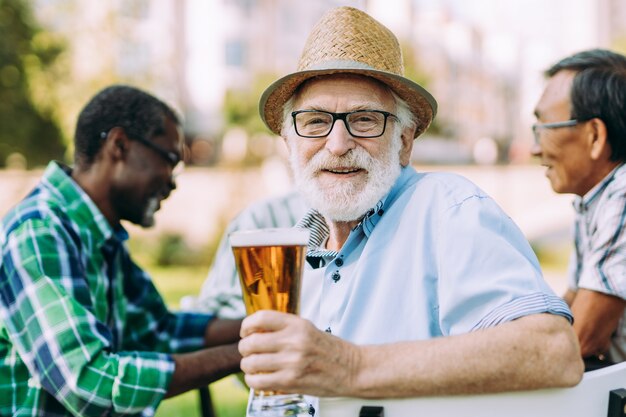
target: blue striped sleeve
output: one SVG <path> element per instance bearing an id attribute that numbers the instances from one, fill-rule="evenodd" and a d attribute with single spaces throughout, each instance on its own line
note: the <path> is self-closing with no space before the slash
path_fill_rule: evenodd
<path id="1" fill-rule="evenodd" d="M 553 314 L 565 317 L 571 323 L 573 323 L 573 317 L 566 303 L 559 296 L 543 293 L 536 293 L 528 295 L 522 296 L 496 308 L 480 320 L 471 331 L 492 327 L 502 323 L 514 320 L 527 315 L 546 313 Z"/>

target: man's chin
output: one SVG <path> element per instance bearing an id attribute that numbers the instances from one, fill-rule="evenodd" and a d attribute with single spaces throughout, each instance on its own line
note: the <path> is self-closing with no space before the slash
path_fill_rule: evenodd
<path id="1" fill-rule="evenodd" d="M 147 205 L 140 220 L 137 224 L 145 228 L 149 228 L 155 225 L 155 213 L 159 210 L 160 206 L 160 200 L 156 198 L 153 198 L 149 200 Z"/>
<path id="2" fill-rule="evenodd" d="M 331 195 L 326 195 L 320 198 L 319 197 L 310 202 L 310 206 L 314 208 L 318 211 L 328 220 L 336 222 L 351 222 L 360 220 L 371 206 L 375 204 L 370 205 L 368 202 L 368 208 L 363 208 L 363 204 L 360 200 L 359 193 L 348 193 L 341 195 L 331 193 Z"/>
<path id="3" fill-rule="evenodd" d="M 335 212 L 329 213 L 321 213 L 324 217 L 326 219 L 333 222 L 338 223 L 348 223 L 360 221 L 364 217 L 365 213 L 357 215 L 355 213 Z"/>
<path id="4" fill-rule="evenodd" d="M 154 226 L 156 222 L 154 216 L 150 216 L 152 217 L 142 219 L 141 222 L 138 223 L 138 225 L 144 228 L 150 228 Z"/>

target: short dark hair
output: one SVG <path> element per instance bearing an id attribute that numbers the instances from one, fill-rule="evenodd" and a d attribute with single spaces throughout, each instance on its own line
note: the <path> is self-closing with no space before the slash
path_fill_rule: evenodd
<path id="1" fill-rule="evenodd" d="M 135 87 L 123 85 L 113 85 L 102 90 L 91 99 L 81 111 L 77 121 L 74 139 L 75 150 L 74 155 L 75 163 L 85 166 L 91 165 L 100 151 L 105 139 L 101 134 L 115 127 L 122 127 L 129 137 L 151 139 L 157 136 L 165 134 L 165 123 L 168 118 L 176 124 L 180 126 L 180 120 L 173 109 L 163 102 L 150 94 Z"/>
<path id="2" fill-rule="evenodd" d="M 626 161 L 626 56 L 605 49 L 594 49 L 577 53 L 561 60 L 546 71 L 546 76 L 551 77 L 561 70 L 570 70 L 576 72 L 573 82 L 570 96 L 571 104 L 571 118 L 584 120 L 593 117 L 598 117 L 604 122 L 607 128 L 608 140 L 612 150 L 611 161 Z"/>

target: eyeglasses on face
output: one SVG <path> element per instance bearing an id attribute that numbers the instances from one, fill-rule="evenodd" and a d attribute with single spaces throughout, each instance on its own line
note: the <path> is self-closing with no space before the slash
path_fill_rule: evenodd
<path id="1" fill-rule="evenodd" d="M 532 129 L 536 145 L 539 144 L 540 140 L 541 131 L 545 129 L 555 129 L 568 127 L 572 127 L 590 120 L 596 118 L 596 116 L 580 119 L 572 119 L 564 121 L 547 123 L 536 123 L 532 125 Z"/>
<path id="2" fill-rule="evenodd" d="M 172 175 L 176 176 L 180 174 L 184 168 L 184 159 L 183 155 L 173 151 L 167 150 L 162 147 L 154 142 L 144 138 L 140 137 L 133 137 L 127 136 L 129 139 L 140 143 L 156 152 L 156 153 L 172 167 Z M 101 138 L 106 138 L 109 132 L 101 132 Z"/>
<path id="3" fill-rule="evenodd" d="M 391 116 L 397 120 L 398 118 L 394 114 L 380 110 L 358 110 L 350 112 L 341 113 L 337 113 L 315 110 L 299 110 L 291 113 L 293 120 L 296 133 L 301 137 L 310 138 L 321 138 L 330 134 L 337 120 L 342 120 L 349 134 L 356 138 L 374 138 L 382 136 L 386 130 L 387 119 Z"/>

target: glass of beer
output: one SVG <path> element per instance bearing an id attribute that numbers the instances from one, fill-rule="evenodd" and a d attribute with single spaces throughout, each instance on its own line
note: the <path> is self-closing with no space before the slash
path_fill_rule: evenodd
<path id="1" fill-rule="evenodd" d="M 300 289 L 309 234 L 308 229 L 292 228 L 273 228 L 234 232 L 229 235 L 229 241 L 232 247 L 241 284 L 244 303 L 248 315 L 262 309 L 275 310 L 299 315 Z M 308 416 L 308 405 L 302 394 L 284 394 L 277 391 L 252 391 L 248 407 L 248 417 Z"/>

